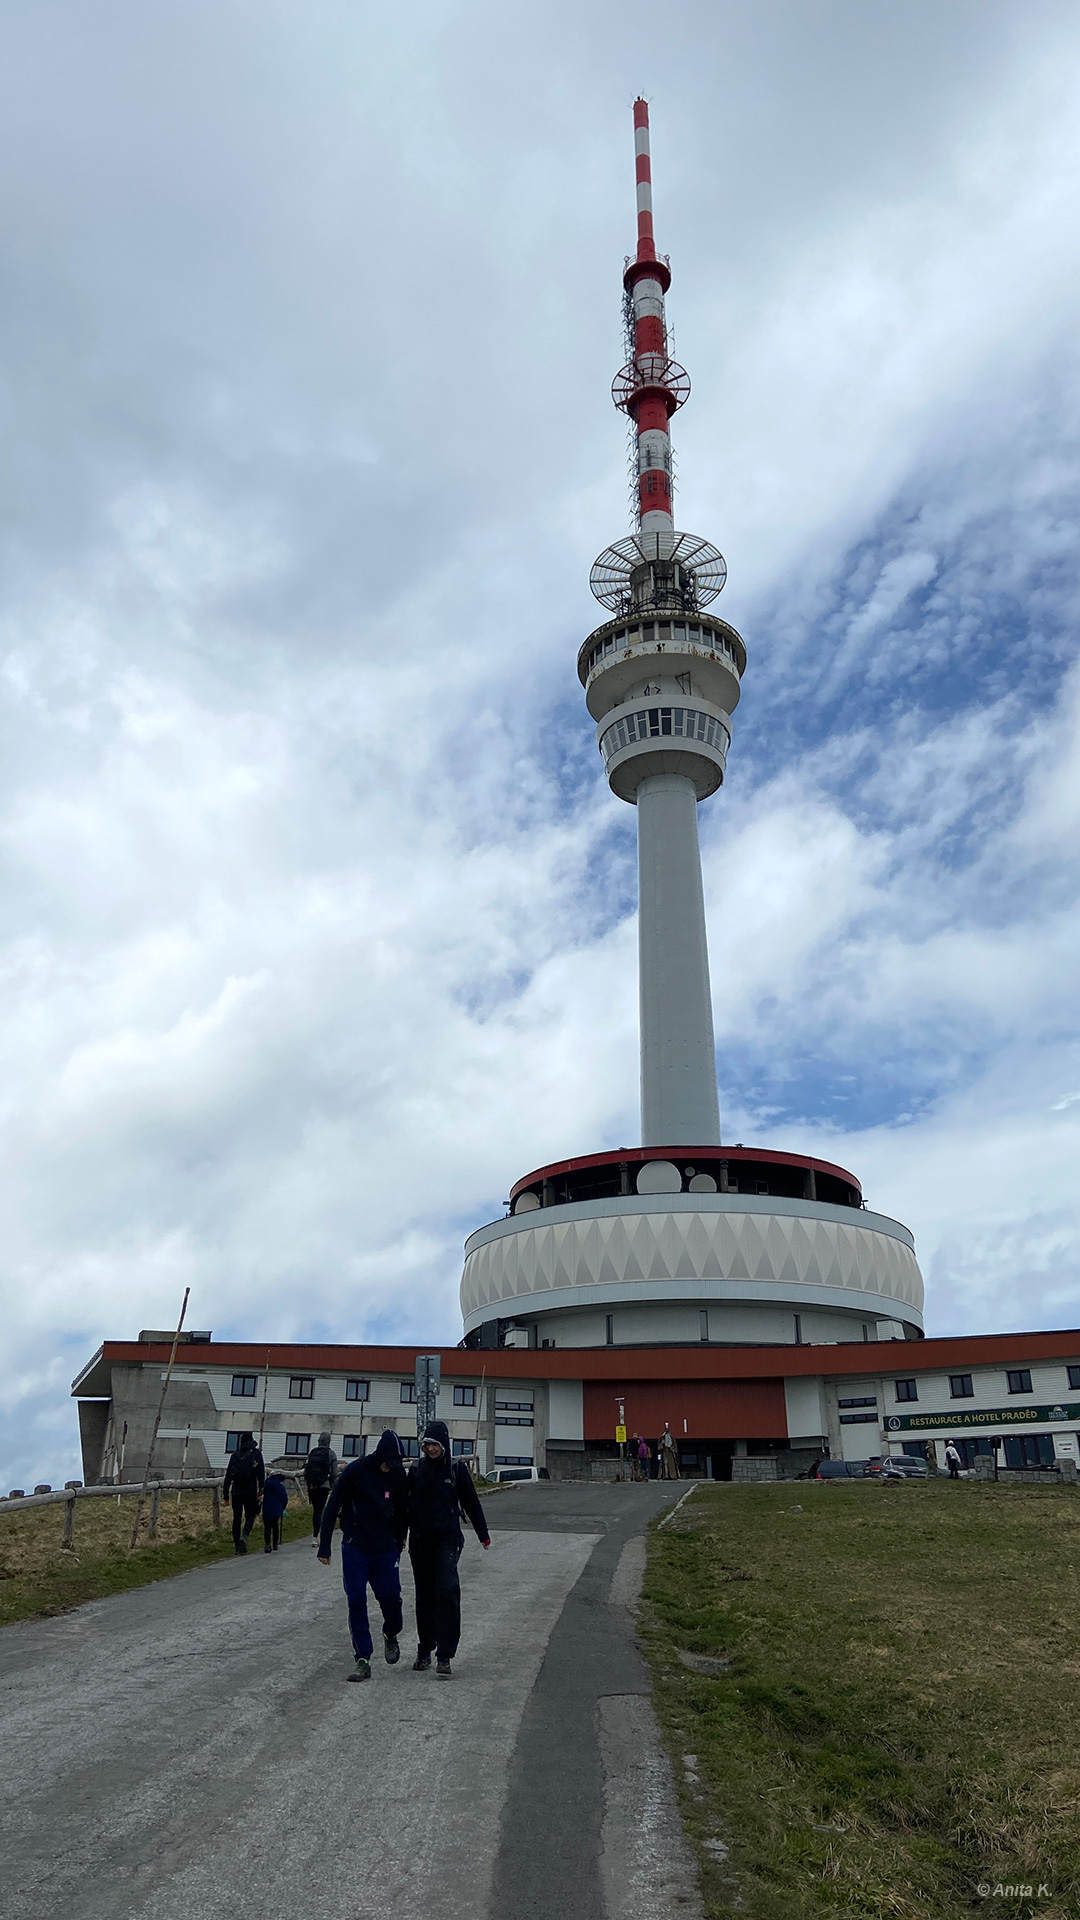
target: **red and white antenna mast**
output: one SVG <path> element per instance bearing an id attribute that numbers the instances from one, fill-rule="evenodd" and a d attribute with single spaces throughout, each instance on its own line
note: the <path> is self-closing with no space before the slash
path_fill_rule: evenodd
<path id="1" fill-rule="evenodd" d="M 671 284 L 670 265 L 655 251 L 648 105 L 640 97 L 634 104 L 638 248 L 623 272 L 629 357 L 613 383 L 613 399 L 633 424 L 636 532 L 605 549 L 593 566 L 590 583 L 595 596 L 614 616 L 587 638 L 577 663 L 612 791 L 637 807 L 639 856 L 639 944 L 642 1144 L 702 1147 L 720 1140 L 710 983 L 696 817 L 697 804 L 721 785 L 746 655 L 735 629 L 705 610 L 724 587 L 727 566 L 718 550 L 702 538 L 677 531 L 673 514 L 671 418 L 689 397 L 690 379 L 670 354 L 664 299 Z"/>

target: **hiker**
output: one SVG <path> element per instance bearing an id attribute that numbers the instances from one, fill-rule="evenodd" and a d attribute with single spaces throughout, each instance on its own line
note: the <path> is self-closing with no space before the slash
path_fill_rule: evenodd
<path id="1" fill-rule="evenodd" d="M 664 1479 L 678 1479 L 680 1475 L 676 1443 L 666 1422 L 659 1443 L 660 1477 Z"/>
<path id="2" fill-rule="evenodd" d="M 954 1441 L 949 1440 L 945 1448 L 945 1463 L 948 1469 L 949 1476 L 952 1480 L 957 1478 L 962 1464 L 962 1458 Z"/>
<path id="3" fill-rule="evenodd" d="M 403 1622 L 399 1564 L 408 1526 L 408 1483 L 402 1463 L 403 1447 L 395 1431 L 384 1430 L 373 1453 L 348 1463 L 324 1501 L 318 1551 L 319 1564 L 330 1566 L 334 1525 L 340 1514 L 342 1537 L 342 1571 L 354 1657 L 354 1671 L 347 1676 L 352 1681 L 370 1680 L 373 1643 L 368 1617 L 367 1590 L 369 1584 L 382 1613 L 384 1657 L 388 1665 L 396 1664 L 400 1658 L 399 1637 Z"/>
<path id="4" fill-rule="evenodd" d="M 262 1519 L 264 1538 L 264 1552 L 277 1551 L 281 1541 L 282 1522 L 288 1503 L 287 1486 L 281 1473 L 272 1473 L 266 1476 L 263 1490 Z"/>
<path id="5" fill-rule="evenodd" d="M 413 1671 L 430 1670 L 432 1651 L 436 1654 L 436 1676 L 449 1680 L 460 1636 L 460 1588 L 457 1567 L 465 1543 L 459 1517 L 463 1508 L 485 1550 L 492 1544 L 485 1517 L 468 1468 L 462 1460 L 453 1460 L 448 1430 L 444 1422 L 437 1420 L 428 1423 L 421 1444 L 421 1456 L 409 1472 L 409 1552 L 413 1570 L 418 1644 Z"/>
<path id="6" fill-rule="evenodd" d="M 640 1475 L 640 1479 L 647 1483 L 650 1477 L 650 1450 L 648 1441 L 642 1436 L 638 1442 L 638 1456 Z"/>
<path id="7" fill-rule="evenodd" d="M 240 1432 L 237 1449 L 229 1458 L 222 1489 L 224 1499 L 231 1499 L 233 1518 L 232 1531 L 235 1554 L 247 1554 L 247 1541 L 258 1514 L 265 1480 L 265 1469 L 262 1453 L 256 1445 L 252 1431 Z"/>
<path id="8" fill-rule="evenodd" d="M 641 1478 L 639 1448 L 639 1436 L 635 1430 L 631 1436 L 627 1454 L 631 1467 L 631 1479 L 636 1482 Z"/>
<path id="9" fill-rule="evenodd" d="M 318 1543 L 324 1509 L 337 1475 L 338 1460 L 330 1445 L 331 1433 L 325 1430 L 319 1434 L 317 1446 L 308 1452 L 303 1470 L 306 1489 L 312 1505 L 313 1516 L 312 1529 L 314 1541 Z"/>

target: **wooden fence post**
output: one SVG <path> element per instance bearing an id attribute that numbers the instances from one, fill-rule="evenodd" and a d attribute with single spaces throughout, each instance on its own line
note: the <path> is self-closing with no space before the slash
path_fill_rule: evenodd
<path id="1" fill-rule="evenodd" d="M 216 1483 L 212 1491 L 212 1523 L 214 1527 L 220 1529 L 221 1525 L 221 1501 L 220 1486 Z"/>
<path id="2" fill-rule="evenodd" d="M 65 1514 L 61 1545 L 62 1549 L 72 1550 L 74 1545 L 76 1496 L 73 1492 L 65 1504 Z"/>
<path id="3" fill-rule="evenodd" d="M 160 1483 L 155 1483 L 151 1492 L 150 1511 L 148 1529 L 148 1539 L 155 1539 L 157 1535 L 160 1499 Z"/>

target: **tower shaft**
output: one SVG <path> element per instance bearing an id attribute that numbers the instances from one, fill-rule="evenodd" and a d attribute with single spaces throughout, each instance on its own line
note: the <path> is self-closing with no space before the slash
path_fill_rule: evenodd
<path id="1" fill-rule="evenodd" d="M 640 1054 L 642 1145 L 720 1145 L 720 1126 L 704 901 L 696 819 L 697 797 L 693 781 L 683 774 L 656 774 L 642 781 L 635 792 L 638 814 Z"/>

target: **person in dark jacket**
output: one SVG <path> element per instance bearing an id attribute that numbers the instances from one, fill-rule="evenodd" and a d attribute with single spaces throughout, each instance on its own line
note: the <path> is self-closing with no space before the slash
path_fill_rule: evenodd
<path id="1" fill-rule="evenodd" d="M 277 1550 L 281 1541 L 282 1520 L 288 1504 L 288 1495 L 285 1481 L 280 1473 L 272 1473 L 266 1476 L 263 1490 L 262 1513 L 265 1553 Z"/>
<path id="2" fill-rule="evenodd" d="M 340 1515 L 342 1535 L 342 1567 L 355 1665 L 348 1679 L 363 1682 L 371 1677 L 372 1638 L 368 1619 L 367 1588 L 369 1584 L 382 1613 L 384 1654 L 387 1664 L 395 1665 L 401 1657 L 398 1638 L 403 1624 L 399 1563 L 408 1525 L 408 1483 L 402 1463 L 403 1448 L 395 1431 L 385 1429 L 372 1455 L 352 1461 L 338 1477 L 324 1505 L 318 1551 L 319 1563 L 330 1566 L 334 1525 Z"/>
<path id="3" fill-rule="evenodd" d="M 337 1476 L 338 1460 L 330 1445 L 332 1435 L 328 1430 L 319 1433 L 317 1446 L 309 1451 L 303 1471 L 306 1489 L 312 1504 L 313 1516 L 312 1532 L 315 1543 L 319 1540 L 324 1509 L 328 1498 Z"/>
<path id="4" fill-rule="evenodd" d="M 223 1485 L 223 1496 L 232 1503 L 234 1553 L 247 1554 L 247 1541 L 258 1514 L 265 1480 L 265 1469 L 262 1453 L 256 1445 L 252 1431 L 241 1432 L 237 1450 L 230 1456 Z"/>
<path id="5" fill-rule="evenodd" d="M 449 1679 L 460 1636 L 460 1588 L 457 1564 L 465 1543 L 459 1518 L 463 1509 L 484 1549 L 490 1548 L 490 1535 L 472 1477 L 464 1461 L 453 1460 L 448 1429 L 442 1420 L 428 1423 L 421 1444 L 421 1456 L 409 1472 L 409 1551 L 414 1577 L 418 1649 L 413 1671 L 430 1669 L 432 1650 L 436 1653 L 437 1675 Z"/>

